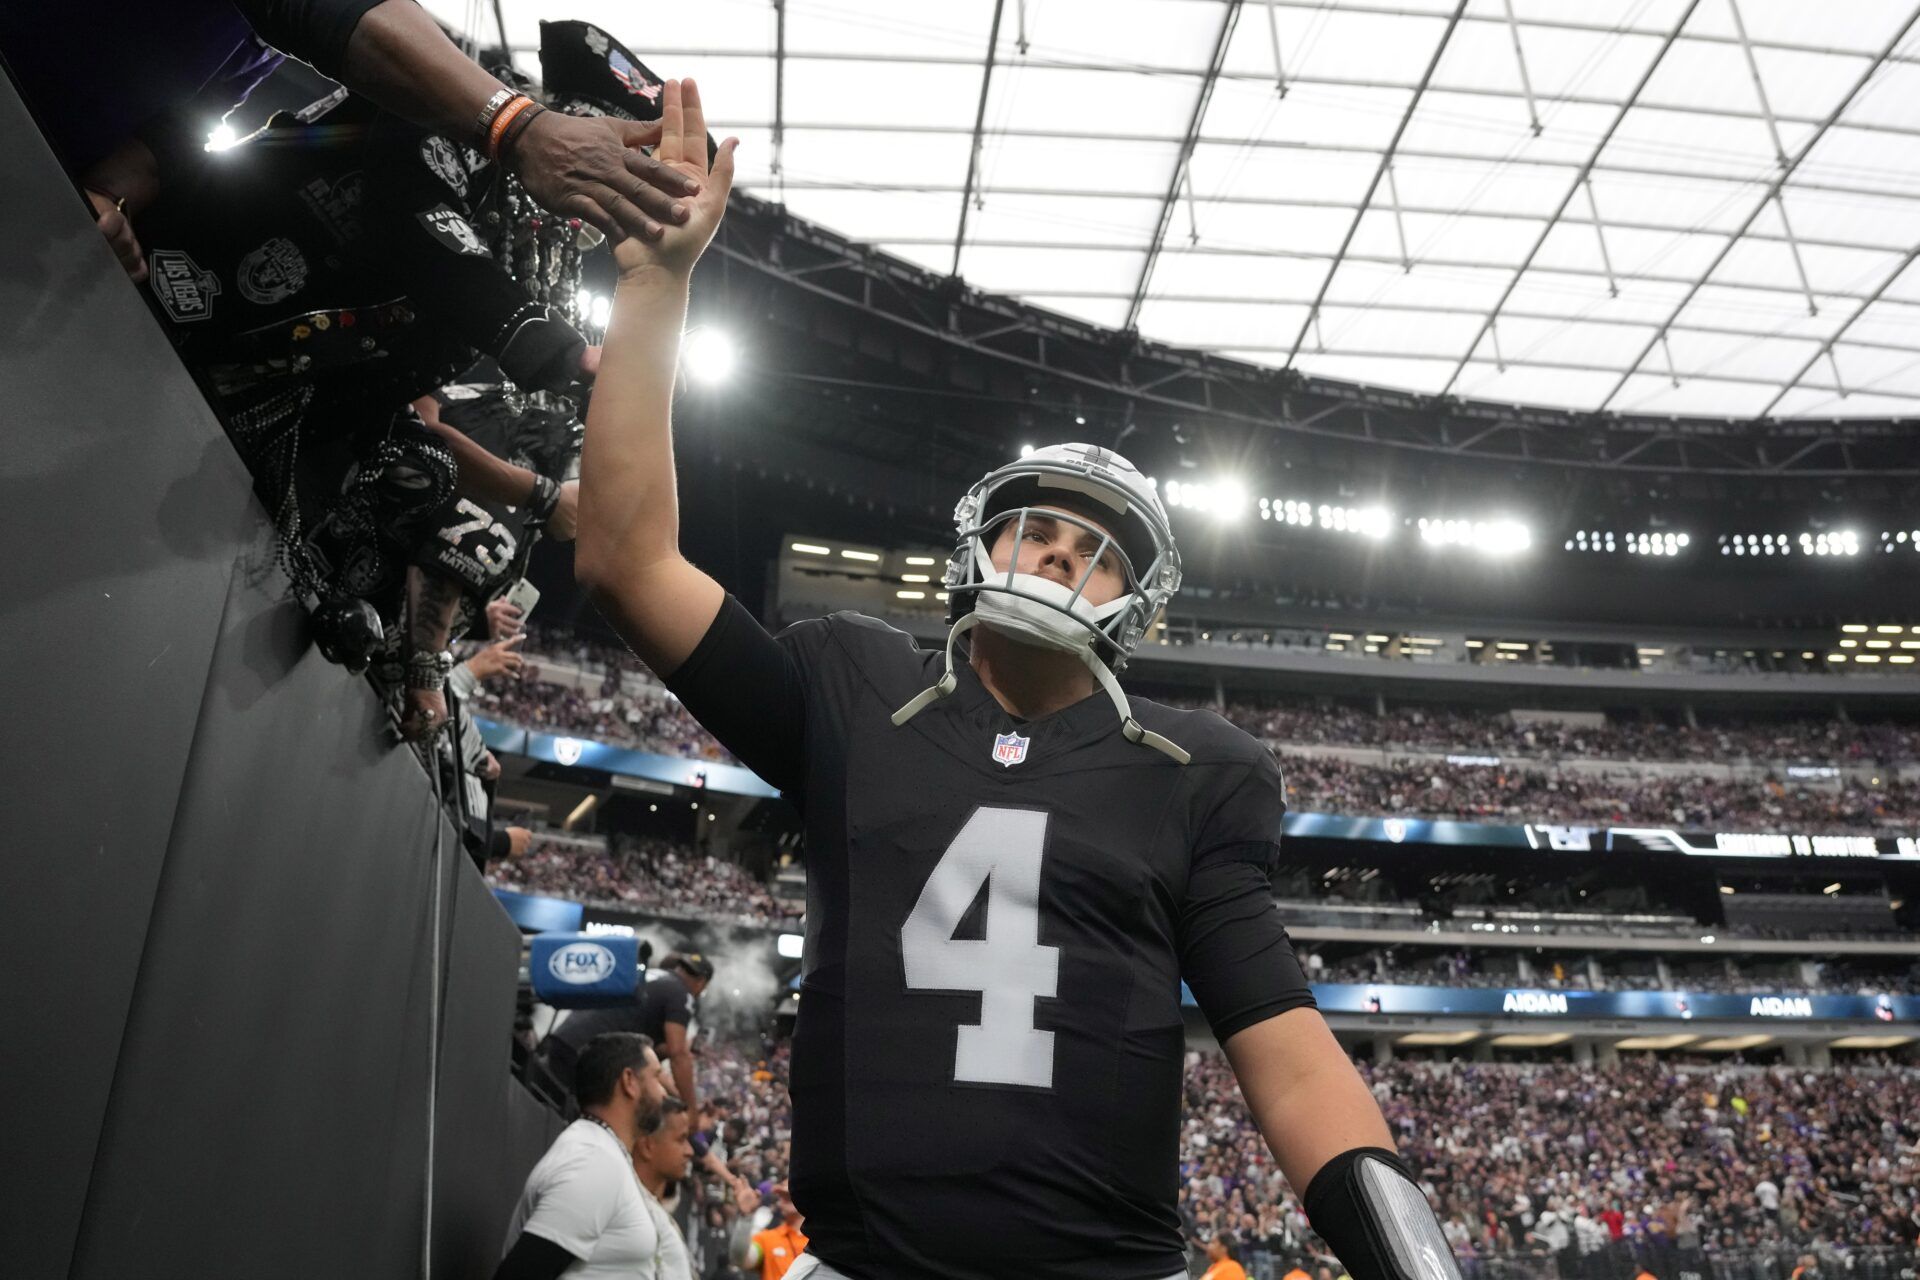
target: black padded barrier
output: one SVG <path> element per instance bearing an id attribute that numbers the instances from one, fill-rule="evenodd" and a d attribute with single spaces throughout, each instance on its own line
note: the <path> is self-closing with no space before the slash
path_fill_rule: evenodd
<path id="1" fill-rule="evenodd" d="M 424 771 L 392 743 L 370 689 L 318 658 L 272 564 L 272 533 L 218 424 L 107 248 L 4 77 L 0 80 L 0 504 L 8 537 L 0 566 L 0 654 L 6 670 L 0 773 L 13 823 L 0 865 L 8 997 L 0 1025 L 0 1234 L 8 1275 L 111 1277 L 188 1275 L 419 1276 L 425 1199 L 433 848 L 442 839 L 443 995 L 434 1275 L 485 1274 L 497 1254 L 519 1184 L 559 1124 L 508 1076 L 517 934 L 437 813 Z"/>

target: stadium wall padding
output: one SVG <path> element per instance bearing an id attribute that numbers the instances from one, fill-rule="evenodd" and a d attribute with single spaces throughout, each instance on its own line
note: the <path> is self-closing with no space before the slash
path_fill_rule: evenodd
<path id="1" fill-rule="evenodd" d="M 0 1176 L 0 1231 L 11 1276 L 419 1275 L 427 1124 L 432 842 L 443 839 L 444 991 L 435 1209 L 435 1274 L 481 1274 L 498 1254 L 514 1195 L 559 1123 L 509 1077 L 517 935 L 436 811 L 426 775 L 408 752 L 393 748 L 371 690 L 317 656 L 273 566 L 271 531 L 217 422 L 123 274 L 4 76 L 0 80 L 0 391 L 4 392 L 0 485 L 10 535 L 0 582 L 0 653 L 5 654 L 8 719 L 0 748 L 12 830 L 0 869 L 10 996 L 0 1050 L 0 1117 L 9 1153 Z"/>

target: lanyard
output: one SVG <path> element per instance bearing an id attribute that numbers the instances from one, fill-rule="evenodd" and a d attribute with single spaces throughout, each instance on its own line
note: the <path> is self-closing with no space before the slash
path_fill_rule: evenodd
<path id="1" fill-rule="evenodd" d="M 632 1153 L 612 1126 L 599 1117 L 584 1113 L 583 1118 L 590 1120 L 611 1135 L 625 1154 L 639 1192 L 662 1245 L 669 1230 L 676 1238 L 680 1238 L 678 1225 L 639 1179 L 637 1171 L 631 1169 Z M 659 1280 L 664 1264 L 664 1249 L 657 1244 L 654 1257 L 653 1280 Z"/>

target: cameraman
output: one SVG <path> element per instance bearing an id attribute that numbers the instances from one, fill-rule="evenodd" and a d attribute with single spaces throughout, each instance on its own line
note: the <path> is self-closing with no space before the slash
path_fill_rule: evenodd
<path id="1" fill-rule="evenodd" d="M 707 989 L 715 972 L 713 962 L 698 953 L 671 953 L 662 960 L 660 967 L 648 971 L 631 1004 L 612 1009 L 576 1012 L 564 1020 L 546 1039 L 548 1067 L 563 1084 L 571 1081 L 580 1050 L 598 1034 L 614 1031 L 636 1032 L 650 1037 L 669 1069 L 679 1098 L 687 1108 L 696 1129 L 702 1128 L 691 1046 L 700 995 Z"/>

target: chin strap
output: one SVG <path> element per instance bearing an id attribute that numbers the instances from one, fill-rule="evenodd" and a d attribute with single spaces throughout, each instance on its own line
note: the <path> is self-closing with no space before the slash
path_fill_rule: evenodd
<path id="1" fill-rule="evenodd" d="M 1127 740 L 1157 750 L 1181 765 L 1189 764 L 1191 754 L 1164 736 L 1144 728 L 1132 715 L 1130 705 L 1111 670 L 1093 652 L 1090 644 L 1071 649 L 1085 664 L 1096 682 L 1110 697 L 1122 721 L 1122 733 Z M 945 646 L 945 669 L 939 680 L 916 695 L 890 716 L 895 728 L 904 725 L 933 702 L 952 693 L 958 684 L 954 666 L 954 650 L 958 637 L 982 621 L 982 614 L 972 610 L 953 624 Z"/>
<path id="2" fill-rule="evenodd" d="M 945 647 L 945 670 L 938 681 L 916 695 L 891 716 L 891 723 L 896 727 L 902 726 L 935 701 L 952 693 L 958 686 L 953 662 L 955 645 L 959 636 L 980 622 L 980 614 L 971 611 L 955 622 L 950 630 Z"/>

